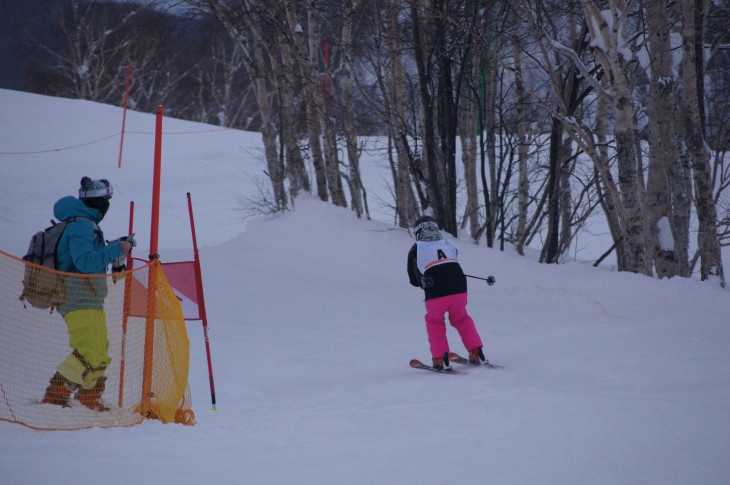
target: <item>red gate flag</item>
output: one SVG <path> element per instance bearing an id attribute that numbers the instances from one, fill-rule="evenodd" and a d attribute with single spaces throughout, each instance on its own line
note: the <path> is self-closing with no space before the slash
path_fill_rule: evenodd
<path id="1" fill-rule="evenodd" d="M 195 261 L 189 261 L 187 262 L 178 262 L 162 263 L 162 268 L 168 281 L 173 289 L 176 295 L 180 300 L 185 320 L 201 320 L 199 301 L 199 294 L 195 271 Z"/>
<path id="2" fill-rule="evenodd" d="M 160 263 L 164 273 L 180 302 L 185 320 L 201 320 L 202 316 L 200 311 L 199 296 L 194 261 L 182 262 Z M 145 317 L 147 313 L 147 282 L 140 281 L 137 276 L 137 272 L 131 272 L 131 279 L 129 315 L 136 317 Z"/>

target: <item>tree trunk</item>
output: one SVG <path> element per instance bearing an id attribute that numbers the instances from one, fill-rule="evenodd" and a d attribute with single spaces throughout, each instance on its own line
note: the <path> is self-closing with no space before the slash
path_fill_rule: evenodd
<path id="1" fill-rule="evenodd" d="M 460 123 L 461 157 L 464 170 L 464 178 L 467 196 L 464 220 L 462 226 L 463 228 L 468 220 L 470 237 L 476 241 L 480 229 L 477 183 L 478 178 L 476 166 L 477 144 L 477 112 L 478 106 L 473 99 L 473 95 L 461 96 Z M 478 72 L 472 68 L 472 80 Z"/>
<path id="2" fill-rule="evenodd" d="M 573 238 L 573 233 L 571 223 L 574 209 L 573 205 L 570 179 L 573 172 L 574 163 L 572 154 L 573 146 L 573 140 L 566 136 L 563 141 L 561 149 L 560 184 L 559 199 L 560 197 L 560 231 L 558 243 L 558 253 L 561 257 L 569 248 Z"/>
<path id="3" fill-rule="evenodd" d="M 400 38 L 400 26 L 398 22 L 399 9 L 395 0 L 389 0 L 386 7 L 386 32 L 385 39 L 388 52 L 388 60 L 390 68 L 389 83 L 381 82 L 386 106 L 386 115 L 388 119 L 388 125 L 396 155 L 394 175 L 394 181 L 396 200 L 396 207 L 399 218 L 398 222 L 401 227 L 408 227 L 418 218 L 418 211 L 411 181 L 411 175 L 415 180 L 416 185 L 419 189 L 420 202 L 423 208 L 427 207 L 427 201 L 426 196 L 420 189 L 424 176 L 417 169 L 412 157 L 408 146 L 406 101 L 404 93 L 405 79 L 405 71 L 402 54 L 403 48 Z"/>
<path id="4" fill-rule="evenodd" d="M 322 88 L 323 82 L 319 75 L 320 48 L 321 42 L 317 8 L 315 0 L 308 0 L 307 7 L 309 58 L 308 58 L 310 74 L 309 81 L 309 87 L 312 105 L 313 117 L 319 124 L 319 128 L 324 144 L 324 156 L 325 172 L 331 201 L 334 205 L 343 207 L 347 206 L 339 170 L 339 161 L 336 143 L 336 135 L 329 117 L 329 100 L 324 97 L 329 93 L 324 93 Z"/>
<path id="5" fill-rule="evenodd" d="M 517 37 L 513 38 L 513 51 L 514 67 L 516 75 L 515 86 L 516 94 L 517 98 L 516 102 L 518 146 L 518 215 L 517 228 L 515 236 L 517 242 L 517 251 L 520 255 L 524 255 L 524 243 L 526 239 L 527 223 L 528 198 L 529 194 L 529 182 L 527 168 L 529 145 L 527 130 L 527 117 L 525 112 L 527 105 L 527 98 L 522 77 L 522 72 L 521 51 Z"/>
<path id="6" fill-rule="evenodd" d="M 618 270 L 650 275 L 651 271 L 647 264 L 644 240 L 644 224 L 641 191 L 641 185 L 635 141 L 634 113 L 627 61 L 621 51 L 625 39 L 619 36 L 627 31 L 626 21 L 627 11 L 610 10 L 614 18 L 612 28 L 592 1 L 581 2 L 595 48 L 594 53 L 608 76 L 612 94 L 614 128 L 621 200 L 625 210 L 626 217 L 621 219 L 622 230 L 627 259 L 624 266 Z M 615 7 L 626 9 L 626 5 L 622 4 Z"/>
<path id="7" fill-rule="evenodd" d="M 359 218 L 363 216 L 365 204 L 363 187 L 359 165 L 359 155 L 354 108 L 354 98 L 352 88 L 352 44 L 353 0 L 343 0 L 343 6 L 341 40 L 342 52 L 341 80 L 343 95 L 344 127 L 345 140 L 349 166 L 349 183 L 351 195 L 351 206 Z"/>
<path id="8" fill-rule="evenodd" d="M 432 207 L 435 217 L 440 223 L 447 216 L 444 212 L 444 198 L 441 188 L 446 181 L 442 182 L 440 175 L 439 162 L 436 151 L 436 132 L 434 124 L 434 107 L 430 89 L 431 81 L 429 75 L 430 71 L 426 52 L 427 42 L 424 37 L 426 31 L 423 19 L 423 8 L 420 2 L 414 0 L 411 4 L 411 16 L 414 40 L 414 54 L 418 77 L 418 83 L 421 105 L 423 149 L 421 159 L 427 171 L 426 178 L 428 191 L 427 196 L 428 203 Z"/>
<path id="9" fill-rule="evenodd" d="M 599 96 L 597 101 L 598 105 L 596 115 L 596 121 L 594 131 L 596 139 L 595 143 L 599 148 L 590 152 L 596 154 L 594 164 L 599 175 L 597 182 L 600 194 L 600 202 L 605 214 L 616 252 L 617 268 L 626 267 L 626 252 L 623 243 L 623 230 L 621 226 L 622 208 L 619 194 L 609 168 L 609 160 L 607 128 L 606 120 L 608 119 L 608 99 L 604 96 Z M 609 83 L 604 76 L 602 84 L 604 88 Z"/>
<path id="10" fill-rule="evenodd" d="M 305 42 L 303 29 L 297 18 L 297 13 L 291 0 L 286 0 L 285 5 L 289 28 L 293 37 L 296 50 L 296 55 L 300 62 L 306 111 L 307 128 L 309 139 L 309 147 L 315 174 L 318 196 L 323 201 L 329 201 L 326 169 L 322 151 L 320 127 L 318 117 L 318 109 L 316 91 L 319 87 L 319 79 L 316 66 L 312 62 L 309 50 Z"/>
<path id="11" fill-rule="evenodd" d="M 269 177 L 272 185 L 276 209 L 285 209 L 288 202 L 284 188 L 283 168 L 279 159 L 276 143 L 276 132 L 273 121 L 273 114 L 268 94 L 269 90 L 268 80 L 264 68 L 264 51 L 265 39 L 260 30 L 251 22 L 249 32 L 253 39 L 253 51 L 247 51 L 247 46 L 242 39 L 246 38 L 233 23 L 232 12 L 226 7 L 213 0 L 207 0 L 208 5 L 213 13 L 223 24 L 233 39 L 239 39 L 235 45 L 244 60 L 244 65 L 253 85 L 259 110 L 262 120 L 262 135 L 267 168 Z"/>
<path id="12" fill-rule="evenodd" d="M 673 188 L 669 178 L 673 167 L 678 165 L 679 161 L 674 122 L 676 101 L 674 86 L 671 45 L 669 39 L 670 29 L 664 0 L 649 0 L 647 10 L 651 67 L 651 74 L 648 114 L 649 138 L 649 158 L 647 188 L 645 202 L 645 211 L 647 230 L 648 257 L 653 264 L 657 277 L 662 278 L 675 276 L 681 273 L 682 262 L 678 259 L 681 252 L 686 259 L 687 252 L 675 249 L 678 244 L 674 237 L 675 231 L 672 227 L 675 221 L 671 204 Z M 691 193 L 685 193 L 682 197 L 691 198 Z"/>
<path id="13" fill-rule="evenodd" d="M 699 105 L 704 101 L 698 97 L 698 85 L 703 81 L 697 77 L 699 63 L 704 61 L 697 56 L 695 43 L 701 40 L 703 36 L 702 25 L 697 25 L 695 8 L 701 3 L 693 0 L 681 0 L 684 42 L 683 47 L 684 61 L 682 65 L 684 80 L 684 88 L 683 119 L 687 149 L 691 161 L 695 190 L 695 203 L 699 221 L 698 242 L 701 260 L 700 275 L 702 280 L 716 279 L 724 288 L 725 282 L 717 230 L 717 214 L 713 194 L 709 152 L 706 145 L 702 128 L 703 124 Z"/>
<path id="14" fill-rule="evenodd" d="M 273 193 L 277 210 L 281 210 L 287 208 L 287 199 L 284 184 L 284 171 L 281 162 L 278 157 L 277 143 L 277 134 L 274 126 L 272 108 L 269 101 L 268 84 L 263 72 L 262 66 L 264 66 L 263 39 L 256 39 L 254 50 L 255 61 L 257 65 L 254 71 L 248 73 L 256 86 L 257 99 L 262 119 L 262 135 L 268 173 L 273 189 Z M 254 39 L 257 36 L 254 30 Z"/>
<path id="15" fill-rule="evenodd" d="M 540 258 L 540 262 L 551 264 L 558 262 L 559 250 L 559 231 L 560 185 L 561 179 L 560 175 L 563 129 L 563 125 L 561 121 L 552 117 L 552 123 L 550 139 L 550 148 L 548 182 L 546 190 L 548 194 L 548 204 L 547 211 L 548 223 L 546 239 Z"/>
<path id="16" fill-rule="evenodd" d="M 299 138 L 296 120 L 296 108 L 295 95 L 297 82 L 295 74 L 297 70 L 292 54 L 292 49 L 288 42 L 280 35 L 281 74 L 282 80 L 279 84 L 281 119 L 280 133 L 286 153 L 287 176 L 290 182 L 290 197 L 295 198 L 301 189 L 311 193 L 311 185 L 299 144 Z"/>

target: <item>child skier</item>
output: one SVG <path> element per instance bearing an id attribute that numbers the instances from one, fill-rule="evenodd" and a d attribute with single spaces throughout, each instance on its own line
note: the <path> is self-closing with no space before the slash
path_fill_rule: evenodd
<path id="1" fill-rule="evenodd" d="M 473 322 L 466 309 L 467 299 L 467 287 L 466 278 L 458 262 L 458 252 L 454 245 L 443 238 L 435 218 L 428 216 L 424 216 L 415 221 L 414 230 L 417 242 L 413 245 L 408 254 L 407 269 L 411 285 L 424 289 L 426 310 L 425 321 L 434 368 L 441 370 L 451 371 L 448 358 L 449 346 L 446 334 L 445 313 L 449 312 L 449 322 L 458 332 L 466 349 L 469 353 L 469 362 L 474 365 L 480 365 L 485 359 L 482 348 L 482 342 Z"/>

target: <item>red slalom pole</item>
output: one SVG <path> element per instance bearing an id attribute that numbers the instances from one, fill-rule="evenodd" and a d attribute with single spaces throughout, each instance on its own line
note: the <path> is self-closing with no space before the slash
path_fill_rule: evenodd
<path id="1" fill-rule="evenodd" d="M 129 309 L 131 298 L 132 273 L 133 257 L 132 259 L 131 249 L 127 256 L 125 278 L 125 288 L 123 310 L 122 335 L 120 358 L 120 379 L 118 401 L 120 409 L 123 405 L 123 396 L 125 376 L 126 339 L 129 313 Z M 130 201 L 129 232 L 130 236 L 134 231 L 134 202 Z"/>
<path id="2" fill-rule="evenodd" d="M 129 92 L 131 76 L 131 63 L 128 63 L 126 76 L 125 87 L 125 96 L 123 106 L 123 117 L 121 133 L 120 146 L 119 153 L 118 168 L 121 168 L 123 147 L 125 131 L 127 108 L 128 104 Z"/>
<path id="3" fill-rule="evenodd" d="M 191 196 L 188 191 L 187 195 L 192 236 L 194 253 L 194 265 L 199 311 L 199 315 L 202 321 L 209 374 L 209 378 L 212 406 L 213 412 L 217 411 L 216 406 L 215 388 L 212 367 L 211 353 L 210 349 L 208 332 L 207 317 L 205 306 L 202 277 L 201 267 L 197 243 Z"/>

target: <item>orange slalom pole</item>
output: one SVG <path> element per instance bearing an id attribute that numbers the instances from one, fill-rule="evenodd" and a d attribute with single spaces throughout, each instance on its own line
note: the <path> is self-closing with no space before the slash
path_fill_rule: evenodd
<path id="1" fill-rule="evenodd" d="M 130 251 L 127 255 L 126 267 L 127 271 L 124 278 L 125 286 L 123 312 L 121 349 L 120 364 L 120 378 L 118 404 L 120 408 L 123 406 L 123 396 L 125 373 L 126 340 L 131 294 L 131 284 L 133 259 Z M 132 200 L 130 203 L 129 235 L 133 233 L 134 216 L 134 203 Z"/>
<path id="2" fill-rule="evenodd" d="M 212 410 L 217 412 L 216 405 L 215 388 L 212 367 L 212 363 L 208 332 L 207 317 L 205 306 L 201 268 L 197 243 L 191 196 L 188 191 L 187 195 L 193 245 L 194 253 L 194 264 L 199 311 L 199 315 L 202 321 L 209 374 L 209 380 L 212 404 Z"/>
<path id="3" fill-rule="evenodd" d="M 146 417 L 155 418 L 152 407 L 152 379 L 155 323 L 156 313 L 157 271 L 160 271 L 158 248 L 161 164 L 162 124 L 163 108 L 160 104 L 157 109 L 154 157 L 154 171 L 152 203 L 150 247 L 149 259 L 152 263 L 148 277 L 148 287 L 147 314 L 145 332 L 145 339 L 142 387 L 141 412 Z"/>
<path id="4" fill-rule="evenodd" d="M 160 197 L 161 175 L 162 130 L 163 112 L 163 108 L 160 104 L 157 109 L 154 156 L 154 177 L 153 181 L 152 214 L 150 241 L 150 260 L 159 258 L 158 249 L 159 221 Z"/>
<path id="5" fill-rule="evenodd" d="M 129 93 L 131 74 L 131 63 L 128 63 L 126 76 L 125 87 L 125 95 L 123 107 L 123 117 L 121 133 L 120 146 L 119 153 L 118 168 L 121 168 L 123 147 L 125 131 L 126 118 L 128 103 Z"/>

